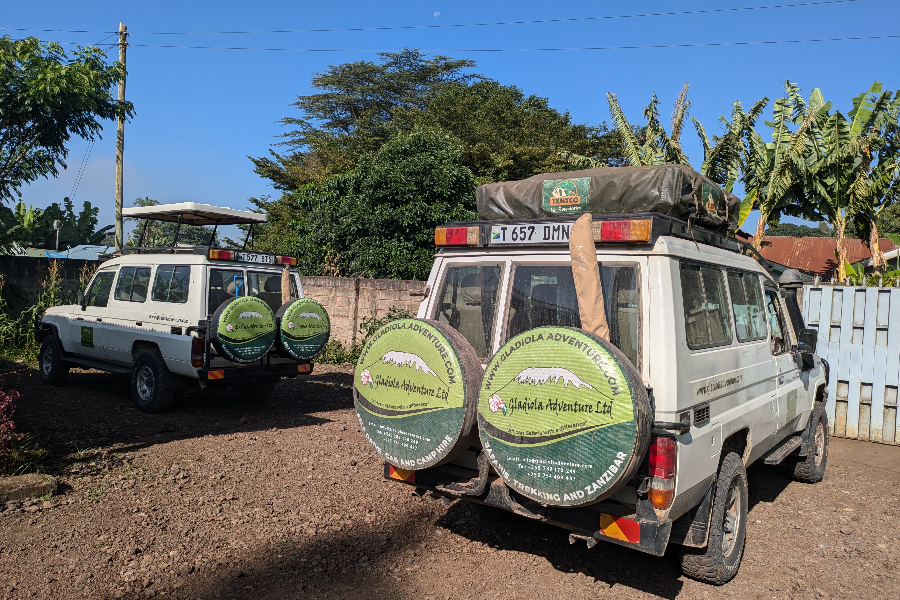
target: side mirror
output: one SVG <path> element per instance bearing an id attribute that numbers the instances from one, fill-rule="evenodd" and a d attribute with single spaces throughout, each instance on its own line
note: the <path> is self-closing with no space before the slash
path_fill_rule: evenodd
<path id="1" fill-rule="evenodd" d="M 799 331 L 798 350 L 801 354 L 814 354 L 816 351 L 818 335 L 818 330 L 813 328 L 807 328 Z"/>

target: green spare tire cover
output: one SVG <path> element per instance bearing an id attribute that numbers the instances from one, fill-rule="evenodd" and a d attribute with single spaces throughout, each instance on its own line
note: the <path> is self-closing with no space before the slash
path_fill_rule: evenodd
<path id="1" fill-rule="evenodd" d="M 278 329 L 277 341 L 280 348 L 291 357 L 300 361 L 309 360 L 320 354 L 329 340 L 330 332 L 330 321 L 326 310 L 320 303 L 310 298 L 293 299 L 280 307 L 275 315 Z"/>
<path id="2" fill-rule="evenodd" d="M 239 363 L 251 363 L 259 360 L 270 350 L 275 341 L 276 335 L 275 315 L 269 306 L 261 299 L 251 296 L 240 296 L 220 305 L 213 315 L 210 325 L 212 343 L 219 354 L 231 361 Z"/>
<path id="3" fill-rule="evenodd" d="M 484 374 L 478 404 L 479 435 L 490 461 L 507 485 L 524 496 L 547 505 L 568 506 L 584 505 L 604 499 L 630 480 L 646 453 L 651 429 L 651 410 L 648 396 L 639 374 L 627 358 L 612 344 L 583 330 L 563 327 L 541 327 L 518 335 L 508 341 L 490 361 Z"/>
<path id="4" fill-rule="evenodd" d="M 483 371 L 475 350 L 461 334 L 447 324 L 432 320 L 400 319 L 389 323 L 375 332 L 362 350 L 354 378 L 354 395 L 356 412 L 366 439 L 385 460 L 400 469 L 411 470 L 425 469 L 453 459 L 477 442 L 476 413 L 479 388 Z"/>

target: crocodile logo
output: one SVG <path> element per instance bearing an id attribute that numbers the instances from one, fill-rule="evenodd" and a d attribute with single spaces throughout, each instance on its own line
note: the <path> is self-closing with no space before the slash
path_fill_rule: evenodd
<path id="1" fill-rule="evenodd" d="M 268 320 L 268 318 L 260 313 L 256 311 L 250 311 L 246 312 L 243 312 L 238 315 L 237 319 L 260 318 L 258 319 Z"/>

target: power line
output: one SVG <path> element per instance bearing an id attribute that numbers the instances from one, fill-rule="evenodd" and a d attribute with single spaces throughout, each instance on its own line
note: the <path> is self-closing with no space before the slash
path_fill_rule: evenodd
<path id="1" fill-rule="evenodd" d="M 876 36 L 853 36 L 834 38 L 819 38 L 784 40 L 743 41 L 676 44 L 637 45 L 586 47 L 505 48 L 463 48 L 440 50 L 424 50 L 429 53 L 468 53 L 537 52 L 588 51 L 599 51 L 651 49 L 714 47 L 814 43 L 892 39 L 900 38 L 900 35 L 880 35 Z M 384 50 L 356 49 L 274 48 L 270 47 L 246 47 L 137 44 L 127 43 L 129 47 L 180 49 L 228 50 L 251 51 L 301 52 L 320 53 L 380 53 Z M 77 45 L 71 42 L 63 42 L 64 44 Z"/>
<path id="2" fill-rule="evenodd" d="M 692 10 L 622 15 L 611 15 L 584 17 L 470 23 L 372 27 L 278 30 L 212 31 L 176 32 L 130 32 L 129 35 L 209 35 L 232 34 L 280 34 L 379 31 L 456 28 L 498 26 L 531 24 L 576 22 L 687 15 L 723 13 L 816 6 L 861 2 L 866 0 L 821 0 L 821 1 L 786 4 Z M 13 28 L 0 27 L 0 31 L 29 31 L 51 33 L 118 33 L 109 31 Z"/>

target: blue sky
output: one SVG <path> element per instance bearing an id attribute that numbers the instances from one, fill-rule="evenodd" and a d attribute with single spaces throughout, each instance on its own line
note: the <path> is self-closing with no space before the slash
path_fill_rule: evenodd
<path id="1" fill-rule="evenodd" d="M 592 17 L 789 4 L 805 0 L 646 0 L 639 3 L 520 0 L 516 2 L 424 1 L 323 3 L 258 0 L 254 2 L 64 2 L 6 2 L 0 17 L 0 34 L 82 44 L 111 43 L 107 33 L 62 33 L 9 31 L 13 28 L 114 31 L 122 20 L 129 30 L 127 98 L 135 103 L 137 115 L 125 128 L 125 204 L 147 195 L 163 202 L 194 201 L 246 209 L 248 197 L 277 193 L 254 173 L 247 155 L 264 156 L 282 130 L 277 119 L 297 112 L 289 106 L 297 95 L 310 93 L 310 78 L 331 64 L 377 58 L 376 52 L 409 47 L 478 61 L 476 72 L 549 99 L 552 107 L 570 111 L 576 122 L 610 121 L 605 92 L 615 91 L 629 119 L 636 124 L 653 91 L 661 98 L 661 113 L 666 117 L 683 83 L 690 82 L 691 115 L 702 121 L 710 134 L 718 132 L 717 117 L 729 113 L 735 99 L 748 105 L 763 96 L 778 97 L 787 78 L 799 84 L 806 95 L 816 86 L 842 111 L 850 110 L 850 99 L 877 79 L 890 89 L 900 89 L 900 39 L 766 45 L 547 52 L 474 52 L 470 50 L 631 46 L 893 35 L 900 33 L 900 3 L 895 0 L 855 0 L 810 6 L 696 14 L 508 25 L 327 33 L 144 35 L 153 32 L 198 32 L 248 30 L 290 30 L 466 24 L 484 22 Z M 76 205 L 87 199 L 100 209 L 101 225 L 112 223 L 114 206 L 115 125 L 110 121 L 92 149 L 75 195 Z M 42 207 L 71 193 L 89 145 L 78 139 L 72 143 L 67 168 L 54 180 L 41 180 L 23 189 L 23 201 Z M 341 50 L 336 52 L 187 49 L 142 47 L 137 44 Z M 691 127 L 684 135 L 685 149 L 697 169 L 703 160 L 699 140 Z M 752 214 L 744 229 L 753 230 L 757 216 Z"/>

